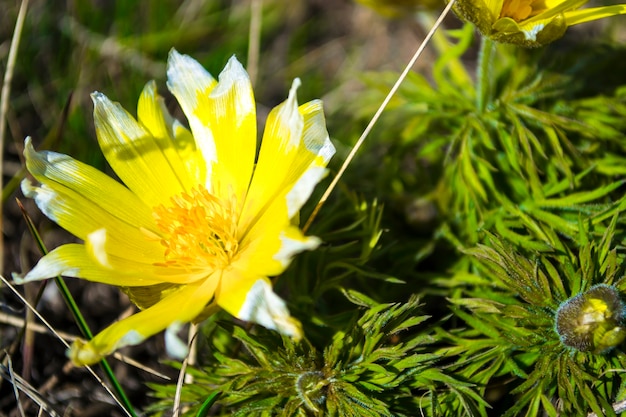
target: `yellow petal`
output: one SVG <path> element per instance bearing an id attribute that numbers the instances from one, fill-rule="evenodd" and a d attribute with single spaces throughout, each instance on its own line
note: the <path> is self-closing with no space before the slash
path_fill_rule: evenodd
<path id="1" fill-rule="evenodd" d="M 97 362 L 107 355 L 124 346 L 135 345 L 140 343 L 147 338 L 165 329 L 173 323 L 185 323 L 190 321 L 198 315 L 212 298 L 214 293 L 217 280 L 207 280 L 197 285 L 185 285 L 149 308 L 111 325 L 105 329 L 88 342 L 80 340 L 75 341 L 70 350 L 69 355 L 74 364 L 79 366 L 92 364 Z"/>
<path id="2" fill-rule="evenodd" d="M 310 236 L 304 236 L 299 228 L 288 223 L 280 223 L 275 219 L 286 218 L 286 206 L 277 203 L 273 205 L 266 212 L 262 218 L 257 221 L 246 236 L 241 245 L 243 249 L 240 258 L 233 264 L 238 268 L 253 271 L 261 275 L 274 276 L 281 274 L 289 264 L 294 255 L 305 250 L 315 249 L 320 243 L 318 238 Z"/>
<path id="3" fill-rule="evenodd" d="M 321 244 L 321 240 L 314 236 L 305 236 L 299 228 L 294 226 L 291 226 L 282 232 L 280 235 L 281 246 L 278 252 L 274 254 L 273 259 L 279 261 L 285 269 L 289 264 L 294 256 L 299 253 L 308 250 L 314 250 Z"/>
<path id="4" fill-rule="evenodd" d="M 86 279 L 90 281 L 119 286 L 144 286 L 156 283 L 143 276 L 122 271 L 116 271 L 104 268 L 93 259 L 87 252 L 84 245 L 80 244 L 67 244 L 58 247 L 40 259 L 36 266 L 24 276 L 13 275 L 15 282 L 21 284 L 28 282 L 46 279 L 58 276 L 62 276 Z"/>
<path id="5" fill-rule="evenodd" d="M 123 271 L 128 274 L 133 274 L 141 277 L 153 283 L 162 282 L 182 284 L 190 283 L 200 279 L 205 278 L 211 274 L 204 268 L 186 268 L 169 266 L 161 255 L 158 259 L 158 262 L 144 256 L 138 256 L 132 257 L 125 254 L 118 254 L 116 242 L 109 238 L 109 234 L 114 234 L 115 232 L 104 229 L 99 229 L 88 235 L 85 244 L 85 250 L 92 259 L 103 268 L 113 271 Z M 124 286 L 123 282 L 115 285 Z"/>
<path id="6" fill-rule="evenodd" d="M 256 128 L 256 109 L 251 85 L 248 75 L 236 58 L 232 57 L 219 76 L 219 83 L 211 92 L 205 104 L 195 109 L 194 115 L 206 126 L 211 130 L 216 148 L 217 163 L 213 165 L 212 189 L 213 194 L 223 199 L 232 198 L 233 193 L 237 202 L 242 205 L 249 186 L 254 164 L 257 137 Z"/>
<path id="7" fill-rule="evenodd" d="M 586 4 L 589 0 L 545 0 L 544 3 L 546 10 L 540 13 L 527 21 L 538 20 L 542 20 L 551 18 L 564 13 L 566 11 L 575 9 L 581 7 Z"/>
<path id="8" fill-rule="evenodd" d="M 86 240 L 91 233 L 104 227 L 108 228 L 111 232 L 109 238 L 111 252 L 120 256 L 130 257 L 136 259 L 148 259 L 152 262 L 162 261 L 164 250 L 157 239 L 148 239 L 146 234 L 141 227 L 129 224 L 90 201 L 85 199 L 79 191 L 75 191 L 53 182 L 39 186 L 33 186 L 26 178 L 22 183 L 22 191 L 26 197 L 33 198 L 40 209 L 48 217 L 79 238 Z"/>
<path id="9" fill-rule="evenodd" d="M 240 222 L 240 228 L 247 232 L 269 208 L 271 204 L 284 204 L 288 206 L 287 217 L 292 218 L 310 194 L 314 185 L 324 174 L 323 168 L 335 151 L 328 137 L 320 101 L 313 101 L 298 108 L 296 94 L 299 81 L 295 80 L 287 100 L 272 110 L 268 118 L 257 164 L 252 180 Z M 313 170 L 301 181 L 286 202 L 287 195 L 308 170 Z"/>
<path id="10" fill-rule="evenodd" d="M 273 292 L 268 278 L 247 277 L 232 270 L 229 274 L 225 272 L 215 293 L 217 304 L 225 310 L 239 319 L 259 324 L 269 329 L 276 330 L 297 340 L 302 338 L 302 330 L 299 321 L 291 317 L 284 301 Z"/>
<path id="11" fill-rule="evenodd" d="M 504 0 L 484 0 L 485 5 L 487 9 L 492 13 L 493 19 L 495 19 L 499 18 L 500 14 L 501 11 L 503 6 Z"/>
<path id="12" fill-rule="evenodd" d="M 304 119 L 304 128 L 302 142 L 308 152 L 300 151 L 294 161 L 292 170 L 294 177 L 300 175 L 294 183 L 285 185 L 288 210 L 288 215 L 291 219 L 309 198 L 314 188 L 326 173 L 326 166 L 336 151 L 327 133 L 322 104 L 318 99 L 300 106 L 299 111 Z"/>
<path id="13" fill-rule="evenodd" d="M 207 186 L 210 180 L 212 165 L 217 159 L 215 145 L 212 131 L 197 115 L 197 110 L 206 106 L 210 92 L 216 87 L 217 81 L 194 59 L 186 55 L 179 54 L 176 50 L 172 49 L 169 54 L 167 66 L 167 85 L 169 89 L 176 98 L 187 118 L 197 146 L 203 157 L 206 168 L 206 174 Z"/>
<path id="14" fill-rule="evenodd" d="M 76 191 L 80 196 L 78 203 L 88 214 L 92 209 L 83 205 L 89 204 L 109 213 L 120 220 L 130 225 L 151 229 L 155 227 L 152 220 L 151 209 L 146 205 L 134 194 L 125 187 L 105 174 L 94 168 L 78 161 L 66 155 L 50 151 L 36 152 L 33 147 L 31 139 L 26 137 L 24 152 L 27 167 L 29 171 L 40 183 L 49 185 L 52 189 L 63 190 L 68 189 Z M 75 235 L 80 236 L 72 231 Z"/>
<path id="15" fill-rule="evenodd" d="M 94 103 L 94 121 L 99 144 L 105 157 L 113 169 L 124 183 L 129 188 L 151 208 L 166 201 L 172 196 L 181 193 L 184 187 L 154 137 L 117 103 L 113 103 L 103 94 L 96 92 L 91 95 Z"/>
<path id="16" fill-rule="evenodd" d="M 615 5 L 602 7 L 582 9 L 565 13 L 566 24 L 569 26 L 618 15 L 626 14 L 626 4 Z"/>
<path id="17" fill-rule="evenodd" d="M 151 81 L 145 86 L 139 99 L 137 113 L 139 122 L 154 138 L 157 145 L 169 163 L 173 172 L 186 191 L 190 191 L 192 187 L 205 181 L 206 166 L 200 153 L 197 149 L 191 133 L 171 117 L 165 106 L 161 97 L 157 94 L 155 81 Z"/>

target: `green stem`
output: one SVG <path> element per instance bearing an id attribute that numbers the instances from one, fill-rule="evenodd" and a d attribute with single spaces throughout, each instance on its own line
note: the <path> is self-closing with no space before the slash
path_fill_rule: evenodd
<path id="1" fill-rule="evenodd" d="M 492 73 L 493 58 L 495 50 L 495 44 L 489 37 L 481 36 L 481 41 L 478 59 L 477 74 L 477 81 L 478 85 L 477 92 L 477 108 L 480 113 L 484 113 L 491 100 L 493 82 Z"/>
<path id="2" fill-rule="evenodd" d="M 55 281 L 66 304 L 70 310 L 83 336 L 89 340 L 93 338 L 92 333 L 62 277 L 56 276 Z M 120 401 L 124 406 L 127 412 L 133 417 L 137 417 L 133 407 L 119 382 L 115 376 L 112 369 L 106 359 L 101 359 L 100 364 L 107 378 L 111 384 L 115 393 Z M 19 203 L 27 223 L 28 227 L 34 238 L 42 254 L 46 255 L 48 251 L 30 218 Z"/>

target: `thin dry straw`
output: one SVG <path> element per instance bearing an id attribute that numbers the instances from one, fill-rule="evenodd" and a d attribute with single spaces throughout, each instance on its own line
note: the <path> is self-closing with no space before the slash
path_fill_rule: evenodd
<path id="1" fill-rule="evenodd" d="M 153 369 L 143 365 L 137 361 L 123 355 L 118 352 L 114 352 L 113 355 L 116 359 L 150 374 L 165 380 L 170 380 L 170 377 Z M 0 325 L 5 324 L 18 328 L 23 328 L 26 324 L 26 320 L 20 317 L 18 317 L 5 313 L 0 312 Z M 28 325 L 29 329 L 34 332 L 40 334 L 46 334 L 50 332 L 46 327 L 38 324 L 29 322 Z M 73 341 L 79 338 L 79 336 L 56 330 L 57 336 L 62 338 L 67 342 Z"/>
<path id="2" fill-rule="evenodd" d="M 24 394 L 39 406 L 39 415 L 44 415 L 42 414 L 45 410 L 47 417 L 61 417 L 53 408 L 49 402 L 42 397 L 37 389 L 28 383 L 25 379 L 14 373 L 10 356 L 7 356 L 7 366 L 0 365 L 0 377 L 10 382 L 14 390 L 14 394 L 17 399 L 17 407 L 21 416 L 25 416 L 24 411 L 20 400 L 18 391 Z"/>
<path id="3" fill-rule="evenodd" d="M 4 276 L 0 275 L 0 280 L 21 300 L 23 304 L 33 312 L 39 319 L 61 342 L 68 350 L 70 348 L 69 344 L 64 340 L 33 306 L 12 286 L 10 282 L 5 279 Z M 86 366 L 87 369 L 102 386 L 113 399 L 120 407 L 127 416 L 132 417 L 132 416 L 102 380 L 93 370 L 91 367 Z"/>
<path id="4" fill-rule="evenodd" d="M 28 6 L 28 0 L 23 0 L 20 6 L 9 51 L 6 70 L 3 81 L 2 92 L 0 98 L 0 189 L 3 188 L 2 176 L 3 170 L 3 157 L 4 143 L 6 128 L 6 119 L 8 110 L 11 86 L 15 64 L 23 27 Z M 0 274 L 4 269 L 4 241 L 0 233 Z M 3 205 L 0 200 L 0 232 L 3 228 L 2 219 Z"/>
<path id="5" fill-rule="evenodd" d="M 190 328 L 189 334 L 190 336 L 188 344 L 189 344 L 189 350 L 190 354 L 186 357 L 182 363 L 177 382 L 174 400 L 172 417 L 180 417 L 181 408 L 180 404 L 181 402 L 182 388 L 184 383 L 189 384 L 193 383 L 193 379 L 187 379 L 190 375 L 186 373 L 187 366 L 193 366 L 195 361 L 195 354 L 196 338 L 198 334 L 199 326 L 194 323 Z"/>
<path id="6" fill-rule="evenodd" d="M 13 368 L 11 359 L 9 355 L 7 355 L 8 367 L 10 382 L 13 388 L 16 401 L 17 407 L 22 417 L 25 417 L 24 409 L 23 409 L 19 396 L 18 384 L 15 381 L 15 376 L 16 376 L 13 372 Z"/>
<path id="7" fill-rule="evenodd" d="M 403 71 L 374 115 L 366 128 L 355 144 L 333 180 L 324 193 L 303 228 L 303 231 L 306 232 L 322 207 L 336 186 L 338 182 L 367 137 L 391 99 L 395 94 L 413 66 L 421 55 L 432 37 L 443 21 L 451 9 L 456 0 L 451 0 L 441 14 L 428 33 Z"/>
<path id="8" fill-rule="evenodd" d="M 263 0 L 251 0 L 250 9 L 249 42 L 247 62 L 247 69 L 252 85 L 255 86 L 258 74 L 260 50 L 260 44 L 262 21 L 262 14 Z"/>

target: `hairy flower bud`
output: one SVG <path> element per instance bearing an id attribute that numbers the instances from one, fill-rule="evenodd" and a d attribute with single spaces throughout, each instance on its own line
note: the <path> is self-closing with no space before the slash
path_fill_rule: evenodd
<path id="1" fill-rule="evenodd" d="M 626 329 L 623 322 L 626 317 L 626 308 L 616 288 L 605 284 L 599 284 L 582 293 L 575 296 L 562 303 L 556 314 L 556 330 L 563 344 L 583 352 L 604 353 L 618 345 L 626 338 Z"/>
<path id="2" fill-rule="evenodd" d="M 592 8 L 582 8 L 588 0 L 559 0 L 548 2 L 541 0 L 457 0 L 453 9 L 460 18 L 474 24 L 483 35 L 498 42 L 514 44 L 526 47 L 539 47 L 552 42 L 563 36 L 568 27 L 577 24 L 621 14 L 626 14 L 626 5 L 622 4 Z"/>

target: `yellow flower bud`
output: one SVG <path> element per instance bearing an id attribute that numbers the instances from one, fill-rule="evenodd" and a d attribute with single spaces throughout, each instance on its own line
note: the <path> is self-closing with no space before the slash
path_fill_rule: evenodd
<path id="1" fill-rule="evenodd" d="M 577 24 L 622 14 L 626 14 L 626 4 L 581 9 L 588 0 L 457 0 L 454 6 L 455 13 L 462 19 L 474 24 L 482 34 L 498 42 L 514 44 L 526 47 L 537 47 L 545 45 L 563 36 L 568 27 Z"/>
<path id="2" fill-rule="evenodd" d="M 582 293 L 575 296 L 564 302 L 559 308 L 556 315 L 556 329 L 563 344 L 581 351 L 590 351 L 594 353 L 603 353 L 622 343 L 626 337 L 626 329 L 623 322 L 626 315 L 626 309 L 624 303 L 621 299 L 618 290 L 614 287 L 603 284 L 599 284 Z"/>

